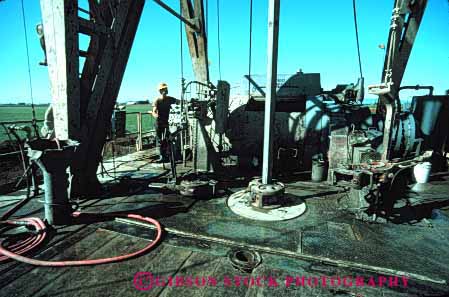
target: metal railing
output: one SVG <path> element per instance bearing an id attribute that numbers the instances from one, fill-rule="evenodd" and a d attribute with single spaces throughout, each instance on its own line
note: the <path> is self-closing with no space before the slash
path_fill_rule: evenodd
<path id="1" fill-rule="evenodd" d="M 12 139 L 9 132 L 8 127 L 12 125 L 23 124 L 29 124 L 30 126 L 34 123 L 33 122 L 32 120 L 18 120 L 16 121 L 4 121 L 0 122 L 0 127 L 1 125 L 4 130 L 6 135 L 8 135 L 8 139 L 13 142 L 16 140 L 14 139 Z M 13 152 L 1 153 L 0 154 L 0 158 L 2 157 L 6 157 L 10 156 L 19 155 L 20 153 L 20 151 L 11 151 Z M 40 123 L 44 122 L 44 120 L 36 120 L 35 123 Z"/>
<path id="2" fill-rule="evenodd" d="M 148 116 L 152 116 L 150 113 L 146 112 L 127 112 L 126 114 L 127 118 L 130 115 L 136 115 L 136 123 L 137 131 L 135 132 L 128 132 L 124 134 L 127 136 L 136 135 L 137 133 L 136 144 L 136 150 L 138 151 L 142 151 L 143 149 L 143 139 L 147 137 L 151 137 L 151 136 L 156 134 L 156 131 L 153 129 L 151 129 L 144 131 L 142 123 L 144 122 L 142 120 L 144 115 Z M 125 125 L 125 129 L 127 132 L 126 127 L 126 122 Z"/>
<path id="3" fill-rule="evenodd" d="M 126 132 L 125 135 L 128 136 L 137 135 L 136 144 L 136 150 L 139 151 L 143 150 L 143 140 L 148 137 L 150 137 L 156 133 L 154 129 L 149 129 L 145 130 L 143 127 L 143 116 L 153 116 L 149 113 L 145 112 L 126 112 L 127 117 L 130 115 L 136 115 L 136 123 L 137 131 L 133 132 Z M 4 121 L 0 122 L 0 126 L 2 126 L 4 130 L 7 135 L 9 134 L 8 127 L 12 125 L 28 124 L 30 125 L 34 122 L 30 120 L 19 120 L 15 121 Z M 5 157 L 19 155 L 21 151 L 17 150 L 18 151 L 13 151 L 4 153 L 0 153 L 0 158 Z M 44 120 L 36 120 L 36 123 L 40 123 L 44 122 Z M 9 137 L 9 141 L 10 140 L 14 142 L 16 140 Z M 125 124 L 125 130 L 126 128 L 126 122 Z"/>

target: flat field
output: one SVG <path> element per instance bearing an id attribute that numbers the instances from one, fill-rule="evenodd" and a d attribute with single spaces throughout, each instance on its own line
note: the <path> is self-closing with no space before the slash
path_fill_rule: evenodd
<path id="1" fill-rule="evenodd" d="M 143 112 L 142 119 L 142 123 L 143 131 L 153 130 L 153 119 L 151 115 L 147 113 L 151 108 L 151 104 L 140 104 L 138 105 L 127 105 L 126 108 L 127 115 L 126 130 L 131 133 L 137 131 L 137 115 L 131 113 L 139 112 Z M 32 118 L 32 110 L 30 106 L 0 106 L 0 122 L 21 121 L 30 121 Z M 35 108 L 37 120 L 43 120 L 44 116 L 47 106 L 36 106 Z M 4 128 L 0 124 L 0 143 L 8 139 L 7 133 Z M 39 122 L 39 126 L 43 125 Z"/>

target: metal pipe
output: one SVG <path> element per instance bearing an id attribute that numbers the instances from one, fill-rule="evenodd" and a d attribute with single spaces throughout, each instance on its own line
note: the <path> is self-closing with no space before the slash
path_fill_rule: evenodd
<path id="1" fill-rule="evenodd" d="M 155 2 L 170 13 L 179 19 L 191 28 L 196 32 L 200 32 L 200 31 L 195 24 L 178 13 L 162 1 L 158 0 L 152 0 Z"/>
<path id="2" fill-rule="evenodd" d="M 56 140 L 39 139 L 28 141 L 26 145 L 28 149 L 28 156 L 41 170 L 44 178 L 45 194 L 44 207 L 45 217 L 50 225 L 64 225 L 70 223 L 72 210 L 69 200 L 69 196 L 68 192 L 69 184 L 67 169 L 72 162 L 76 147 L 78 147 L 79 143 L 71 142 L 70 144 Z"/>
<path id="3" fill-rule="evenodd" d="M 267 89 L 265 101 L 264 132 L 263 155 L 262 180 L 262 184 L 268 184 L 272 182 L 272 169 L 273 161 L 272 157 L 273 145 L 273 138 L 272 140 L 275 112 L 276 94 L 277 72 L 278 46 L 279 14 L 280 14 L 280 0 L 269 0 L 268 32 L 268 41 L 267 54 L 268 58 L 267 65 Z"/>
<path id="4" fill-rule="evenodd" d="M 48 169 L 49 166 L 40 160 L 35 160 L 36 163 L 42 171 L 44 179 L 45 191 L 45 201 L 44 203 L 45 217 L 50 225 L 62 225 L 70 223 L 70 216 L 72 211 L 68 197 L 68 175 L 66 171 L 68 164 L 62 164 L 65 162 L 49 161 L 55 163 L 61 163 L 61 165 L 52 166 L 53 171 Z"/>
<path id="5" fill-rule="evenodd" d="M 141 151 L 143 149 L 143 145 L 142 138 L 143 137 L 142 132 L 142 113 L 138 112 L 140 113 L 137 113 L 137 129 L 138 134 L 137 147 L 137 151 Z"/>
<path id="6" fill-rule="evenodd" d="M 383 138 L 383 151 L 381 160 L 385 162 L 389 161 L 391 148 L 390 148 L 393 129 L 394 118 L 395 116 L 394 108 L 393 103 L 389 102 L 385 104 L 386 110 Z"/>
<path id="7" fill-rule="evenodd" d="M 429 94 L 427 95 L 431 96 L 433 95 L 434 87 L 432 86 L 423 86 L 418 85 L 414 86 L 402 86 L 399 88 L 398 95 L 399 98 L 399 92 L 402 90 L 407 89 L 411 89 L 416 90 L 425 89 L 429 90 Z"/>
<path id="8" fill-rule="evenodd" d="M 182 157 L 183 166 L 186 167 L 186 149 L 185 151 L 186 143 L 186 137 L 187 133 L 184 129 L 180 134 L 180 141 Z M 185 80 L 182 76 L 181 81 L 181 103 L 180 101 L 181 108 L 181 112 L 183 116 L 183 117 L 187 117 L 187 112 L 185 106 L 185 97 L 184 99 L 185 91 Z M 181 40 L 182 42 L 182 37 Z"/>

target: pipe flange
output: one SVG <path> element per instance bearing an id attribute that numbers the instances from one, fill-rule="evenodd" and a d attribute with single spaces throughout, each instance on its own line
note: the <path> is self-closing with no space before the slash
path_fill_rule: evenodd
<path id="1" fill-rule="evenodd" d="M 232 194 L 227 200 L 227 204 L 233 213 L 246 218 L 254 220 L 269 221 L 280 221 L 293 219 L 300 216 L 306 212 L 306 205 L 303 200 L 290 194 L 285 194 L 283 198 L 285 201 L 281 207 L 269 209 L 254 207 L 251 203 L 250 193 L 245 189 Z"/>
<path id="2" fill-rule="evenodd" d="M 228 254 L 228 258 L 232 266 L 242 272 L 246 273 L 250 273 L 262 262 L 262 258 L 258 252 L 250 250 L 231 250 Z"/>
<path id="3" fill-rule="evenodd" d="M 281 207 L 283 202 L 283 197 L 285 193 L 285 185 L 280 182 L 274 182 L 271 184 L 262 184 L 261 179 L 257 179 L 250 182 L 248 187 L 249 189 L 249 194 L 251 205 L 258 208 L 271 209 Z"/>

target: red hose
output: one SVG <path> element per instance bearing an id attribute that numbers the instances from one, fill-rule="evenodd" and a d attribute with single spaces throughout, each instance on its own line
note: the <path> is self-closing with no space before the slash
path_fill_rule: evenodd
<path id="1" fill-rule="evenodd" d="M 155 246 L 160 241 L 162 233 L 162 229 L 158 221 L 151 218 L 133 214 L 129 214 L 125 215 L 114 215 L 114 217 L 123 217 L 137 220 L 155 225 L 157 229 L 157 234 L 154 240 L 141 250 L 128 254 L 109 258 L 89 260 L 61 261 L 49 261 L 33 259 L 20 255 L 38 246 L 46 238 L 45 226 L 44 222 L 38 218 L 26 218 L 15 221 L 13 219 L 5 222 L 9 224 L 17 224 L 17 222 L 25 222 L 35 227 L 38 234 L 32 236 L 9 247 L 12 250 L 8 250 L 3 247 L 3 242 L 0 243 L 0 254 L 5 255 L 0 257 L 0 262 L 8 259 L 9 258 L 22 262 L 38 266 L 50 266 L 54 267 L 69 266 L 83 266 L 109 263 L 121 261 L 141 255 L 147 252 Z M 82 213 L 77 212 L 73 213 L 74 218 L 78 216 Z M 98 216 L 110 216 L 112 215 L 98 214 Z"/>
<path id="2" fill-rule="evenodd" d="M 17 221 L 11 220 L 6 221 L 7 224 L 15 225 L 19 222 L 23 222 L 27 223 L 35 228 L 38 234 L 29 237 L 24 240 L 14 244 L 10 246 L 11 252 L 9 253 L 15 254 L 13 253 L 21 254 L 25 253 L 33 249 L 39 245 L 46 237 L 46 233 L 44 231 L 46 226 L 42 220 L 38 218 L 25 218 Z M 0 253 L 6 256 L 0 256 L 0 262 L 7 260 L 10 257 L 6 255 L 3 251 L 2 243 L 0 243 Z"/>

